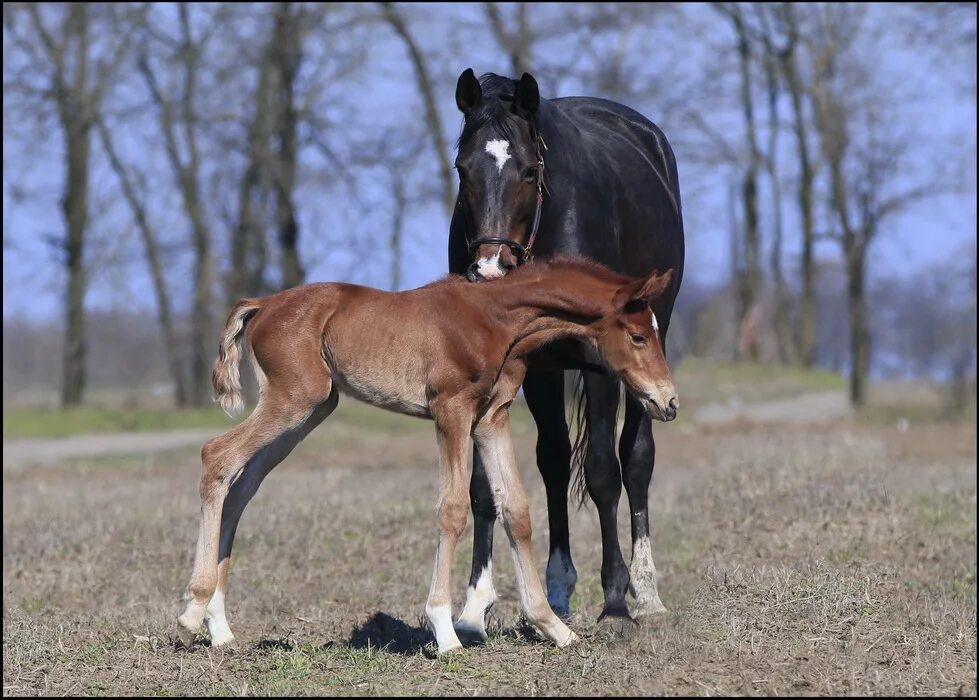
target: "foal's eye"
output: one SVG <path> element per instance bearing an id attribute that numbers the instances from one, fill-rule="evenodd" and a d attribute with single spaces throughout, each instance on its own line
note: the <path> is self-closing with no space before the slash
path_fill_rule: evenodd
<path id="1" fill-rule="evenodd" d="M 457 164 L 454 167 L 458 173 L 460 181 L 465 181 L 468 177 L 468 172 L 466 168 Z"/>
<path id="2" fill-rule="evenodd" d="M 524 181 L 528 182 L 532 182 L 536 181 L 537 173 L 537 168 L 532 166 L 523 168 L 521 173 L 521 177 Z"/>
<path id="3" fill-rule="evenodd" d="M 642 345 L 646 343 L 646 339 L 643 335 L 639 334 L 631 334 L 631 339 L 633 343 L 637 345 Z"/>

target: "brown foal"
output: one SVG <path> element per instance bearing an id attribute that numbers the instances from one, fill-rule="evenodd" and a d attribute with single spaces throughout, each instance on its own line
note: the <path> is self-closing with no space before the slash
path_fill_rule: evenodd
<path id="1" fill-rule="evenodd" d="M 441 654 L 461 646 L 452 622 L 450 584 L 453 555 L 468 516 L 468 452 L 471 437 L 485 465 L 514 558 L 521 607 L 528 620 L 559 647 L 577 638 L 550 609 L 532 558 L 530 515 L 510 440 L 508 411 L 526 372 L 526 355 L 549 341 L 572 337 L 589 345 L 656 419 L 669 420 L 676 415 L 677 399 L 649 302 L 668 287 L 672 271 L 631 280 L 590 262 L 562 259 L 523 265 L 504 278 L 474 285 L 452 277 L 412 291 L 391 293 L 349 284 L 309 284 L 263 298 L 240 300 L 229 315 L 212 375 L 219 403 L 230 413 L 242 409 L 239 366 L 243 336 L 251 352 L 261 394 L 254 412 L 233 430 L 206 442 L 202 449 L 201 522 L 187 608 L 177 621 L 181 639 L 189 645 L 205 621 L 214 646 L 234 640 L 225 616 L 224 599 L 232 543 L 242 511 L 266 475 L 313 429 L 336 408 L 340 391 L 379 407 L 435 421 L 439 454 L 438 547 L 426 612 Z"/>

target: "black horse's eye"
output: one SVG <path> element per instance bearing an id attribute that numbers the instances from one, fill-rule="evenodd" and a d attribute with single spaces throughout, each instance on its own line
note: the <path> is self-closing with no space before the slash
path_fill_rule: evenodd
<path id="1" fill-rule="evenodd" d="M 631 334 L 631 341 L 637 345 L 642 345 L 646 342 L 646 338 L 640 334 Z"/>
<path id="2" fill-rule="evenodd" d="M 532 166 L 523 168 L 521 175 L 522 179 L 527 182 L 535 182 L 537 175 L 537 167 Z"/>
<path id="3" fill-rule="evenodd" d="M 458 173 L 461 182 L 468 178 L 468 170 L 463 166 L 457 164 L 453 166 Z"/>

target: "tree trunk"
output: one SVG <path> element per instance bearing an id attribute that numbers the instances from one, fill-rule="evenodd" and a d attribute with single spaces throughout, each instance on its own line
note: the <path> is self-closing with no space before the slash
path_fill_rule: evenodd
<path id="1" fill-rule="evenodd" d="M 169 372 L 174 388 L 174 398 L 177 408 L 184 408 L 187 404 L 188 398 L 179 348 L 173 324 L 170 301 L 159 253 L 159 248 L 156 235 L 149 223 L 146 211 L 137 194 L 130 176 L 118 156 L 111 139 L 111 135 L 103 120 L 99 119 L 97 125 L 103 147 L 109 159 L 110 164 L 120 182 L 124 197 L 129 205 L 142 241 L 156 299 L 158 317 L 164 342 Z"/>
<path id="2" fill-rule="evenodd" d="M 169 99 L 163 95 L 147 58 L 142 56 L 139 65 L 152 96 L 160 111 L 161 129 L 164 136 L 167 157 L 175 174 L 186 216 L 190 224 L 194 259 L 190 338 L 190 379 L 188 396 L 191 405 L 202 406 L 209 403 L 211 365 L 214 345 L 212 311 L 213 265 L 210 234 L 205 221 L 200 192 L 200 164 L 197 142 L 196 90 L 200 52 L 200 46 L 193 42 L 187 3 L 181 3 L 178 7 L 182 41 L 177 52 L 183 68 L 182 90 L 179 102 L 179 124 L 183 131 L 182 141 L 187 153 L 185 163 L 176 134 L 178 118 Z"/>
<path id="3" fill-rule="evenodd" d="M 87 284 L 84 255 L 87 218 L 91 118 L 87 91 L 88 39 L 87 6 L 84 2 L 71 5 L 68 21 L 77 38 L 74 81 L 69 93 L 59 96 L 59 114 L 65 137 L 66 153 L 66 171 L 62 206 L 67 226 L 65 245 L 65 263 L 68 276 L 66 291 L 66 331 L 62 369 L 61 404 L 66 407 L 79 405 L 84 397 L 86 366 L 86 350 L 84 300 Z"/>
<path id="4" fill-rule="evenodd" d="M 850 349 L 851 369 L 849 385 L 850 401 L 853 406 L 864 406 L 866 399 L 866 385 L 869 368 L 869 335 L 867 323 L 865 292 L 866 259 L 865 247 L 859 242 L 854 240 L 847 244 L 846 258 L 848 281 L 848 300 L 850 320 Z"/>
<path id="5" fill-rule="evenodd" d="M 779 361 L 786 363 L 793 357 L 794 353 L 789 313 L 789 298 L 782 267 L 783 226 L 782 195 L 778 168 L 779 114 L 778 109 L 779 85 L 774 57 L 770 53 L 765 56 L 765 72 L 768 92 L 769 134 L 766 164 L 771 185 L 774 228 L 770 259 L 770 267 L 774 290 L 774 328 L 777 341 Z"/>
<path id="6" fill-rule="evenodd" d="M 280 249 L 283 287 L 288 288 L 302 284 L 305 274 L 301 265 L 297 246 L 299 230 L 293 196 L 295 186 L 297 163 L 297 126 L 298 118 L 294 101 L 294 88 L 302 56 L 298 10 L 294 10 L 289 2 L 276 5 L 275 38 L 272 54 L 277 70 L 277 134 L 279 147 L 276 172 L 276 204 L 278 235 Z"/>
<path id="7" fill-rule="evenodd" d="M 86 350 L 84 300 L 87 283 L 84 256 L 85 231 L 87 220 L 88 171 L 90 144 L 89 126 L 78 122 L 85 117 L 78 115 L 63 125 L 67 144 L 67 160 L 65 192 L 62 203 L 67 226 L 67 236 L 65 246 L 65 261 L 68 277 L 66 292 L 66 333 L 64 347 L 61 401 L 63 406 L 76 406 L 82 402 L 85 386 Z"/>
<path id="8" fill-rule="evenodd" d="M 264 279 L 266 256 L 265 230 L 260 215 L 263 195 L 269 190 L 271 118 L 270 110 L 272 75 L 273 70 L 271 62 L 263 58 L 259 67 L 259 75 L 254 102 L 254 111 L 248 132 L 248 162 L 239 189 L 238 212 L 237 222 L 231 234 L 231 267 L 227 280 L 227 303 L 229 307 L 242 297 L 258 295 L 264 292 Z"/>
<path id="9" fill-rule="evenodd" d="M 405 213 L 407 206 L 406 184 L 403 175 L 392 168 L 390 175 L 394 204 L 393 217 L 389 244 L 391 253 L 391 259 L 390 282 L 392 291 L 398 291 L 401 287 L 402 243 Z"/>
<path id="10" fill-rule="evenodd" d="M 446 216 L 451 216 L 455 206 L 456 190 L 449 150 L 446 146 L 441 118 L 437 106 L 437 101 L 425 59 L 418 45 L 410 32 L 404 19 L 392 3 L 386 2 L 380 4 L 385 19 L 406 45 L 413 65 L 416 79 L 425 110 L 425 117 L 439 165 L 439 179 L 441 183 L 443 207 Z"/>
<path id="11" fill-rule="evenodd" d="M 785 5 L 785 15 L 791 38 L 788 47 L 780 53 L 780 66 L 788 88 L 793 112 L 793 129 L 795 136 L 800 172 L 797 195 L 802 222 L 802 244 L 801 261 L 802 289 L 799 314 L 798 353 L 804 367 L 809 368 L 813 366 L 815 341 L 814 326 L 815 300 L 815 277 L 813 253 L 814 241 L 813 218 L 813 199 L 814 175 L 810 157 L 803 101 L 805 90 L 798 72 L 796 60 L 796 22 L 791 5 Z"/>
<path id="12" fill-rule="evenodd" d="M 757 142 L 751 81 L 751 53 L 749 41 L 740 12 L 735 10 L 730 14 L 738 39 L 738 48 L 741 83 L 741 98 L 745 121 L 746 135 L 749 147 L 749 161 L 742 178 L 741 192 L 744 209 L 744 258 L 745 266 L 741 283 L 739 319 L 742 326 L 756 315 L 755 307 L 759 302 L 761 276 L 760 269 L 760 244 L 758 218 L 757 176 L 760 163 L 760 153 Z M 756 334 L 751 337 L 746 349 L 748 357 L 755 362 L 759 359 L 759 345 Z"/>

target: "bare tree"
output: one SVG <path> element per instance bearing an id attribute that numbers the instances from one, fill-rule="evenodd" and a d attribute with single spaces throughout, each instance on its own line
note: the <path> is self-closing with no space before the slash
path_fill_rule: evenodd
<path id="1" fill-rule="evenodd" d="M 773 322 L 780 360 L 785 363 L 796 356 L 790 324 L 790 300 L 783 269 L 782 252 L 784 235 L 783 228 L 782 193 L 781 177 L 778 166 L 779 137 L 781 130 L 779 120 L 779 101 L 781 89 L 779 70 L 779 53 L 774 44 L 773 31 L 768 20 L 765 6 L 755 5 L 759 23 L 758 33 L 764 48 L 762 59 L 768 102 L 768 140 L 764 162 L 771 188 L 771 200 L 773 223 L 773 237 L 770 252 L 769 268 L 772 278 L 774 302 L 774 317 Z"/>
<path id="2" fill-rule="evenodd" d="M 404 44 L 409 54 L 425 113 L 425 118 L 439 165 L 439 179 L 441 183 L 441 198 L 445 215 L 450 217 L 455 206 L 456 194 L 456 186 L 452 171 L 451 155 L 445 140 L 444 129 L 438 107 L 438 103 L 427 61 L 399 8 L 393 3 L 380 3 L 383 18 L 387 22 Z"/>
<path id="3" fill-rule="evenodd" d="M 299 228 L 294 198 L 297 164 L 297 130 L 299 118 L 295 97 L 296 83 L 302 59 L 302 47 L 304 39 L 304 9 L 300 5 L 284 2 L 276 4 L 273 38 L 270 47 L 269 58 L 275 69 L 277 93 L 275 103 L 277 153 L 275 173 L 276 212 L 281 261 L 282 286 L 286 288 L 296 286 L 303 282 L 305 273 L 300 262 L 298 247 Z"/>
<path id="4" fill-rule="evenodd" d="M 53 108 L 64 138 L 64 175 L 61 205 L 65 223 L 65 236 L 59 241 L 67 280 L 65 290 L 65 338 L 62 361 L 61 401 L 64 406 L 78 405 L 83 399 L 86 382 L 86 358 L 85 297 L 87 288 L 86 247 L 89 218 L 89 181 L 91 165 L 91 133 L 107 91 L 128 48 L 131 34 L 125 27 L 116 32 L 115 14 L 135 10 L 79 3 L 45 7 L 40 4 L 31 3 L 4 9 L 4 24 L 15 46 L 30 63 L 22 66 L 25 72 L 16 82 L 15 89 L 37 100 L 43 109 Z M 93 42 L 93 34 L 107 34 L 110 38 Z M 38 85 L 34 75 L 43 74 L 43 85 Z"/>
<path id="5" fill-rule="evenodd" d="M 118 179 L 125 199 L 130 209 L 142 242 L 145 256 L 156 299 L 157 312 L 164 343 L 170 377 L 174 387 L 174 397 L 177 407 L 187 406 L 188 399 L 179 345 L 174 325 L 170 294 L 164 274 L 157 234 L 150 223 L 143 198 L 138 194 L 134 177 L 122 162 L 114 145 L 111 132 L 101 115 L 96 122 L 101 144 Z"/>
<path id="6" fill-rule="evenodd" d="M 227 279 L 227 301 L 229 305 L 245 296 L 265 293 L 264 275 L 268 257 L 263 216 L 264 200 L 271 189 L 270 143 L 274 114 L 270 106 L 273 96 L 274 71 L 272 61 L 265 60 L 264 51 L 257 68 L 258 74 L 246 139 L 246 165 L 238 187 L 237 217 L 231 229 L 230 264 Z"/>
<path id="7" fill-rule="evenodd" d="M 779 65 L 791 100 L 793 124 L 799 168 L 797 197 L 802 223 L 802 246 L 801 259 L 802 291 L 799 306 L 799 353 L 803 366 L 812 367 L 814 360 L 815 267 L 813 255 L 815 240 L 813 207 L 814 201 L 814 171 L 809 149 L 807 121 L 804 104 L 808 90 L 803 81 L 798 64 L 799 34 L 800 30 L 795 8 L 791 3 L 779 3 L 773 10 L 774 19 L 784 37 L 782 45 L 772 47 L 778 58 Z"/>
<path id="8" fill-rule="evenodd" d="M 745 132 L 748 148 L 748 157 L 743 170 L 741 182 L 741 195 L 744 219 L 743 248 L 744 263 L 739 282 L 739 318 L 742 325 L 751 322 L 757 315 L 756 307 L 760 300 L 761 281 L 760 242 L 757 181 L 762 159 L 757 137 L 757 128 L 754 115 L 754 102 L 752 82 L 753 56 L 751 37 L 741 7 L 736 3 L 718 3 L 714 6 L 730 20 L 736 36 L 739 64 L 741 108 L 744 116 Z M 745 350 L 750 359 L 757 360 L 759 356 L 757 334 L 752 334 Z"/>
<path id="9" fill-rule="evenodd" d="M 886 127 L 884 114 L 889 110 L 889 97 L 868 90 L 871 67 L 864 65 L 852 50 L 860 40 L 864 9 L 847 6 L 833 6 L 822 9 L 818 30 L 809 37 L 813 54 L 814 76 L 811 92 L 816 127 L 820 140 L 821 154 L 828 172 L 829 204 L 834 217 L 831 235 L 842 247 L 847 279 L 847 293 L 850 333 L 850 401 L 858 406 L 866 402 L 866 385 L 870 362 L 870 333 L 866 289 L 868 251 L 888 219 L 914 202 L 948 190 L 948 185 L 934 173 L 919 172 L 912 179 L 914 184 L 898 187 L 899 176 L 912 171 L 903 168 L 913 139 Z"/>
<path id="10" fill-rule="evenodd" d="M 174 96 L 165 94 L 149 57 L 145 51 L 139 58 L 139 67 L 158 112 L 160 128 L 164 138 L 166 155 L 174 174 L 191 230 L 194 254 L 193 299 L 191 313 L 189 402 L 198 407 L 207 403 L 210 395 L 210 376 L 213 302 L 212 298 L 213 268 L 211 235 L 205 217 L 201 191 L 201 163 L 198 141 L 199 128 L 197 94 L 201 53 L 208 36 L 209 27 L 200 38 L 195 38 L 191 27 L 190 8 L 186 2 L 178 5 L 179 31 L 172 57 L 178 67 L 180 85 Z"/>

